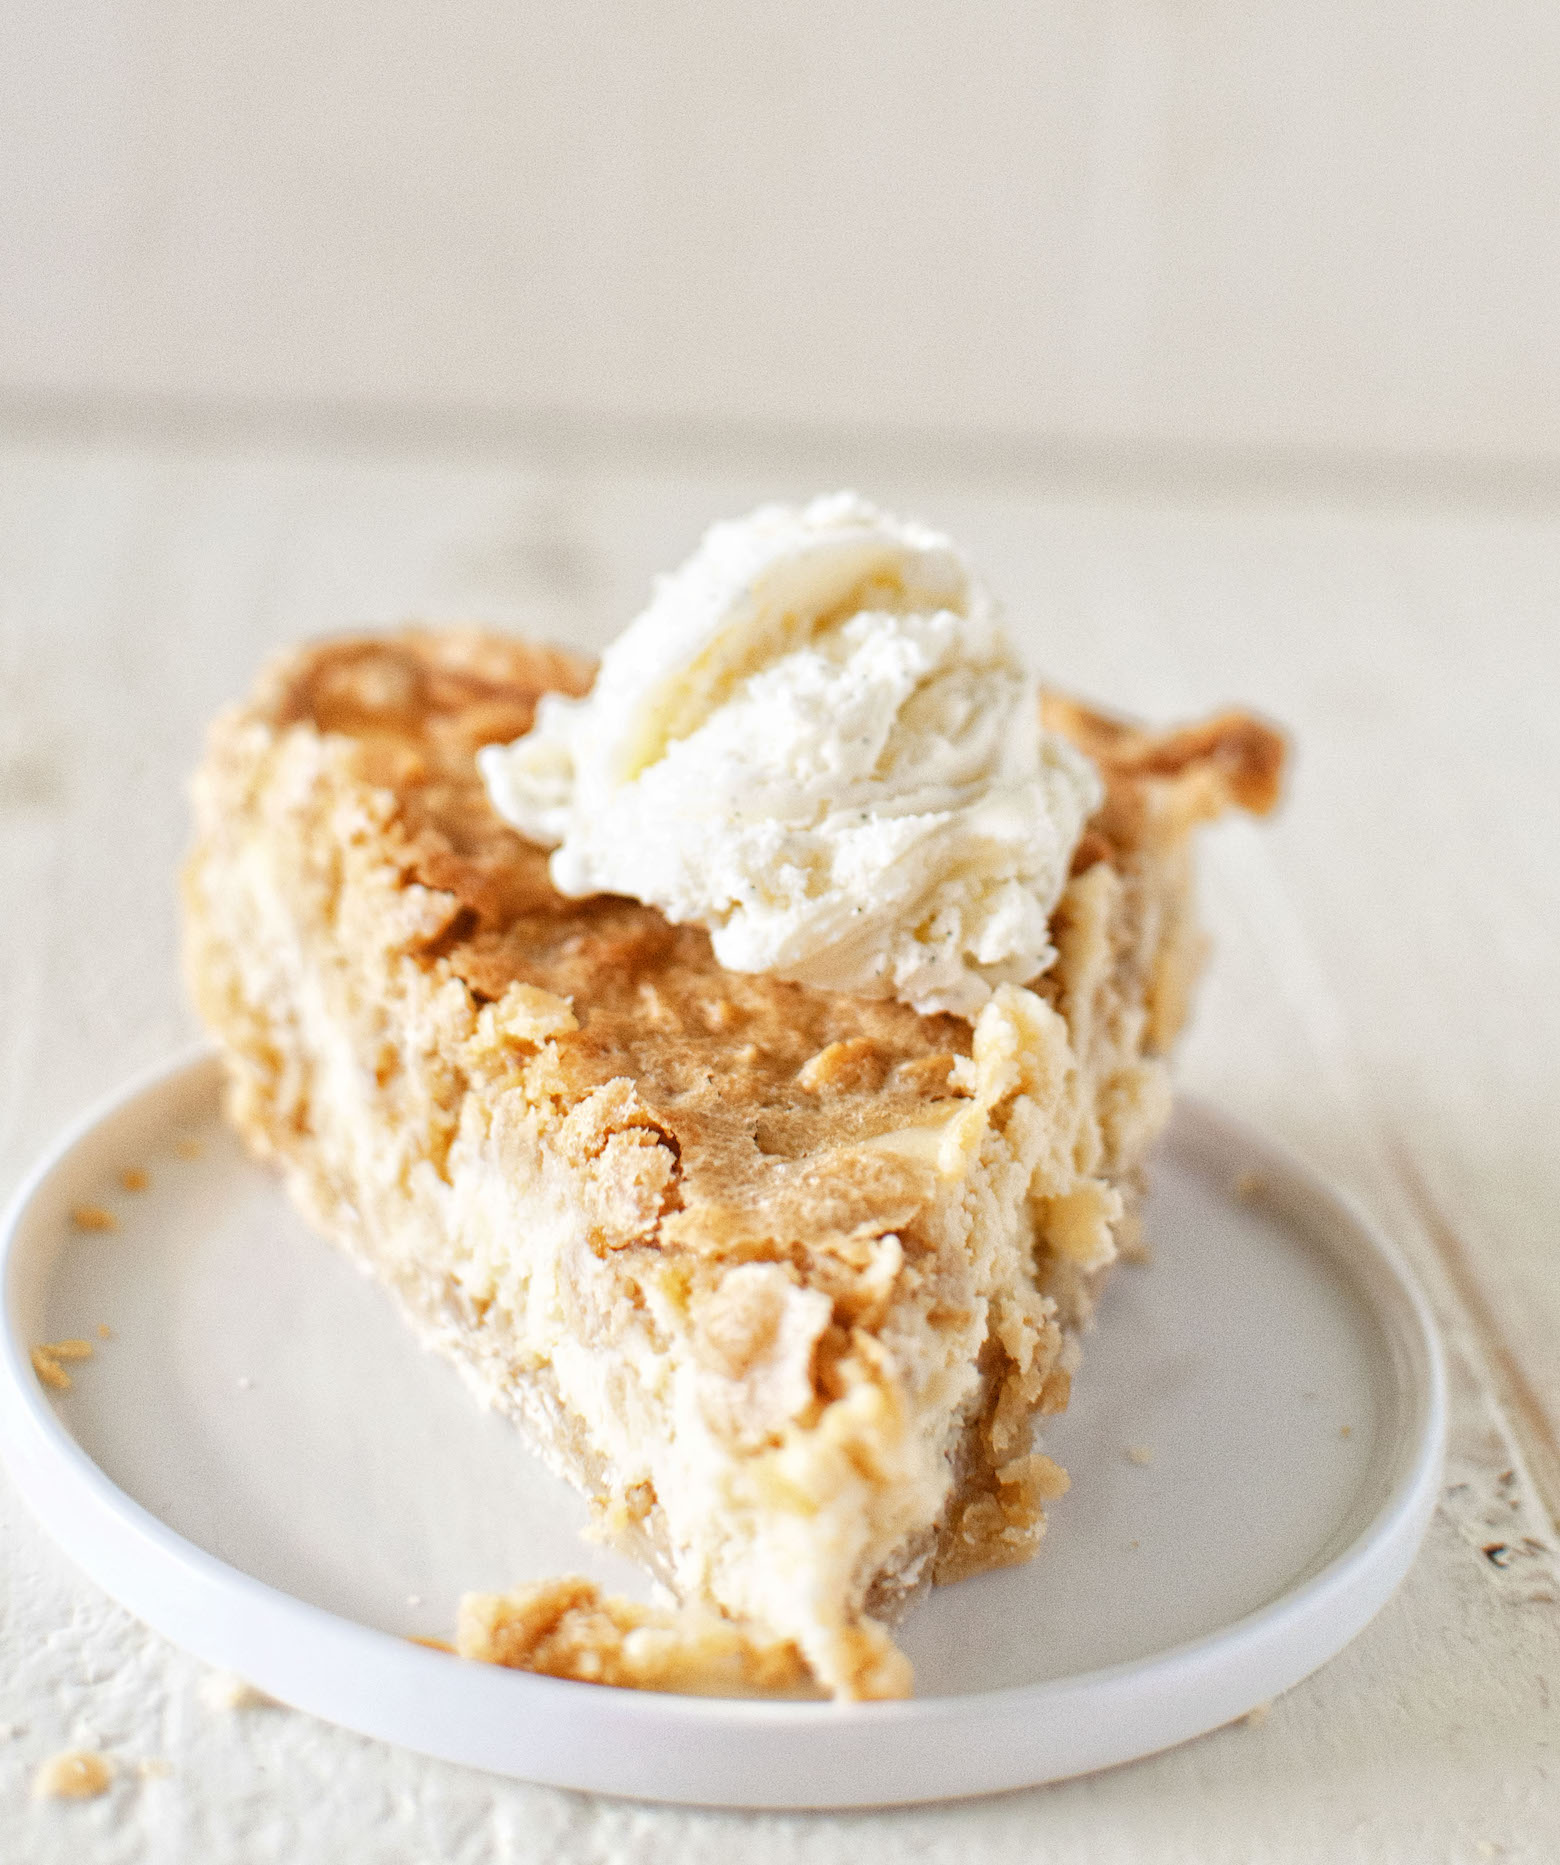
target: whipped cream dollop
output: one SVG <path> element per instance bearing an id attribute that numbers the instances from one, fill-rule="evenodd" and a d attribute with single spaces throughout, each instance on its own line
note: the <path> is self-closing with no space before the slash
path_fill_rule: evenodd
<path id="1" fill-rule="evenodd" d="M 1000 984 L 1031 982 L 1054 957 L 1047 926 L 1084 824 L 1102 796 L 1096 770 L 1071 744 L 1040 727 L 1037 687 L 999 626 L 991 600 L 948 538 L 841 494 L 715 526 L 680 571 L 658 580 L 651 603 L 608 649 L 587 697 L 544 696 L 531 733 L 479 755 L 493 806 L 527 838 L 552 849 L 550 876 L 564 895 L 623 894 L 708 929 L 722 966 L 973 1017 Z"/>

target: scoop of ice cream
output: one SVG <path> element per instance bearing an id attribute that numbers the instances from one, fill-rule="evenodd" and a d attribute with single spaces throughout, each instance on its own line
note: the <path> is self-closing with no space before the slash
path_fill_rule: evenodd
<path id="1" fill-rule="evenodd" d="M 530 734 L 480 755 L 494 807 L 526 837 L 552 849 L 551 878 L 565 896 L 620 893 L 659 907 L 671 921 L 705 925 L 722 966 L 973 1016 L 1001 983 L 1029 983 L 1052 959 L 1047 925 L 1084 823 L 1100 799 L 1098 774 L 1070 744 L 1040 728 L 1037 689 L 996 621 L 991 601 L 949 539 L 842 494 L 716 526 L 606 653 L 587 697 L 545 696 Z"/>

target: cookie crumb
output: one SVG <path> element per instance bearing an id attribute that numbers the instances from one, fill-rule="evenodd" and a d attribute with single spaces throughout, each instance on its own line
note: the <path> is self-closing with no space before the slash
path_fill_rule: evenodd
<path id="1" fill-rule="evenodd" d="M 105 1322 L 100 1322 L 97 1326 L 97 1333 L 99 1338 L 106 1341 L 114 1338 L 112 1328 Z"/>
<path id="2" fill-rule="evenodd" d="M 132 1166 L 122 1170 L 120 1174 L 120 1183 L 125 1191 L 133 1193 L 145 1192 L 150 1186 L 150 1174 L 142 1167 Z"/>
<path id="3" fill-rule="evenodd" d="M 80 1230 L 91 1232 L 112 1232 L 118 1229 L 118 1220 L 114 1213 L 99 1205 L 83 1204 L 72 1207 L 70 1214 L 71 1222 Z"/>
<path id="4" fill-rule="evenodd" d="M 1235 1197 L 1245 1203 L 1255 1202 L 1265 1193 L 1265 1181 L 1260 1173 L 1254 1170 L 1248 1169 L 1240 1173 L 1234 1181 L 1233 1189 Z"/>
<path id="5" fill-rule="evenodd" d="M 218 1711 L 233 1712 L 250 1709 L 276 1707 L 276 1701 L 257 1687 L 233 1673 L 217 1671 L 210 1673 L 200 1682 L 199 1691 L 202 1702 L 207 1708 Z"/>
<path id="6" fill-rule="evenodd" d="M 724 1619 L 700 1607 L 660 1609 L 618 1595 L 604 1595 L 595 1583 L 578 1575 L 527 1583 L 505 1595 L 464 1594 L 459 1605 L 456 1646 L 459 1657 L 583 1682 L 651 1690 L 713 1694 L 788 1691 L 806 1687 L 810 1674 L 800 1651 L 788 1640 L 777 1640 L 753 1625 Z"/>
<path id="7" fill-rule="evenodd" d="M 187 1138 L 176 1142 L 173 1150 L 178 1158 L 185 1160 L 194 1160 L 201 1157 L 202 1149 L 200 1143 L 193 1139 Z"/>
<path id="8" fill-rule="evenodd" d="M 51 1389 L 62 1392 L 70 1390 L 73 1383 L 70 1376 L 49 1354 L 46 1348 L 36 1345 L 30 1351 L 30 1358 L 33 1369 L 40 1382 Z"/>
<path id="9" fill-rule="evenodd" d="M 93 1751 L 77 1750 L 61 1752 L 42 1763 L 35 1774 L 32 1785 L 33 1797 L 39 1799 L 91 1799 L 103 1794 L 113 1781 L 114 1768 L 107 1758 Z"/>
<path id="10" fill-rule="evenodd" d="M 1242 1719 L 1246 1727 L 1255 1729 L 1261 1727 L 1269 1719 L 1272 1709 L 1271 1700 L 1256 1705 Z"/>
<path id="11" fill-rule="evenodd" d="M 1128 1460 L 1136 1465 L 1147 1466 L 1153 1463 L 1155 1454 L 1152 1448 L 1146 1445 L 1138 1444 L 1125 1447 L 1125 1455 Z"/>
<path id="12" fill-rule="evenodd" d="M 429 1649 L 444 1652 L 452 1655 L 456 1655 L 456 1647 L 448 1641 L 433 1636 L 411 1635 L 407 1642 Z"/>
<path id="13" fill-rule="evenodd" d="M 92 1358 L 94 1350 L 92 1343 L 86 1339 L 74 1337 L 47 1344 L 40 1350 L 56 1361 L 81 1361 Z"/>

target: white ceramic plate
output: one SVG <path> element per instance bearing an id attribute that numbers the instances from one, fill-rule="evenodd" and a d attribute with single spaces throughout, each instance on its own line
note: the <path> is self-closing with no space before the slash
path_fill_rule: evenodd
<path id="1" fill-rule="evenodd" d="M 876 1805 L 1005 1790 L 1128 1760 L 1218 1726 L 1295 1683 L 1339 1650 L 1379 1609 L 1411 1564 L 1436 1496 L 1444 1435 L 1444 1378 L 1425 1307 L 1391 1250 L 1353 1208 L 1293 1161 L 1207 1109 L 1182 1104 L 1160 1158 L 1146 1216 L 1153 1262 L 1117 1273 L 1067 1414 L 1045 1437 L 1075 1479 L 1034 1562 L 933 1593 L 902 1627 L 922 1694 L 908 1703 L 844 1706 L 651 1695 L 546 1679 L 463 1662 L 406 1640 L 449 1631 L 460 1591 L 573 1570 L 643 1593 L 638 1570 L 578 1539 L 585 1507 L 531 1458 L 506 1422 L 475 1407 L 454 1371 L 416 1347 L 385 1294 L 299 1223 L 272 1176 L 247 1161 L 219 1118 L 217 1065 L 202 1055 L 137 1083 L 70 1133 L 22 1191 L 6 1220 L 0 1435 L 14 1480 L 63 1548 L 105 1589 L 187 1650 L 320 1717 L 431 1754 L 540 1782 L 661 1800 L 766 1807 Z M 68 1336 L 95 1342 L 66 1393 L 44 1391 L 30 1368 L 28 1347 Z M 68 1214 L 84 1202 L 116 1213 L 116 1231 L 83 1232 Z M 135 1166 L 151 1175 L 148 1190 L 125 1191 L 119 1174 Z"/>

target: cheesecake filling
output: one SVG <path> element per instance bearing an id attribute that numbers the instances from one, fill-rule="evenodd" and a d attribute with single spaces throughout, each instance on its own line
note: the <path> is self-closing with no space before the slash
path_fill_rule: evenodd
<path id="1" fill-rule="evenodd" d="M 552 850 L 550 878 L 566 897 L 621 893 L 659 908 L 671 921 L 706 926 L 722 966 L 973 1017 L 1002 985 L 1031 983 L 1054 959 L 1048 925 L 1085 822 L 1102 796 L 1095 768 L 1068 741 L 1040 726 L 1037 686 L 999 625 L 991 599 L 949 539 L 841 493 L 798 508 L 771 506 L 711 530 L 691 560 L 659 584 L 651 604 L 609 649 L 587 697 L 545 696 L 525 737 L 483 750 L 479 762 L 494 808 L 529 839 Z"/>

